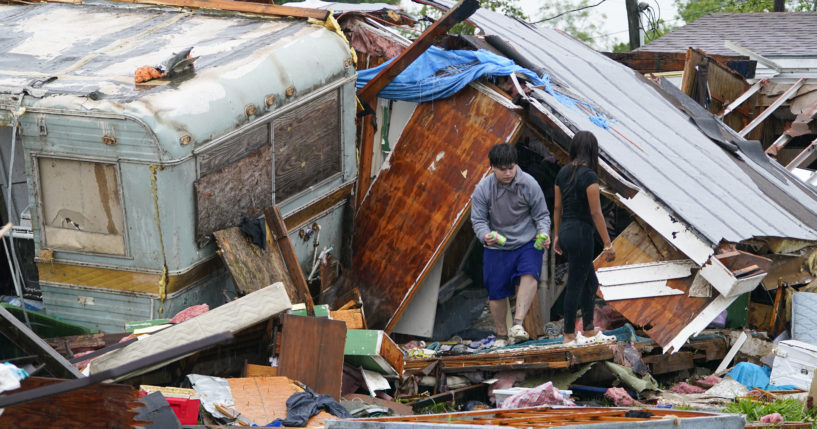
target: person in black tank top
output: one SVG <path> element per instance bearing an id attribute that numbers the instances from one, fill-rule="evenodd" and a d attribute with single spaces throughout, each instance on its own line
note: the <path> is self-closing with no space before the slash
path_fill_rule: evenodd
<path id="1" fill-rule="evenodd" d="M 568 274 L 564 302 L 564 334 L 563 343 L 569 345 L 581 345 L 615 341 L 615 337 L 606 336 L 594 327 L 593 318 L 595 296 L 598 286 L 598 282 L 593 265 L 594 229 L 598 232 L 604 243 L 604 254 L 608 262 L 615 259 L 615 250 L 612 246 L 601 209 L 598 179 L 598 143 L 595 136 L 589 131 L 580 131 L 574 135 L 570 147 L 570 163 L 564 166 L 557 175 L 555 182 L 555 197 L 553 219 L 553 246 L 556 253 L 565 255 L 568 261 Z M 581 305 L 583 332 L 575 333 L 576 313 L 580 303 Z"/>

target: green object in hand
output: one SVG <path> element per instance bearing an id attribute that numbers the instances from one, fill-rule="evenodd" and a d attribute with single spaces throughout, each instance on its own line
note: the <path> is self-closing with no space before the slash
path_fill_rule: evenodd
<path id="1" fill-rule="evenodd" d="M 493 238 L 497 240 L 497 244 L 500 246 L 504 246 L 506 242 L 506 237 L 502 235 L 496 231 L 492 231 L 490 234 L 491 238 Z"/>
<path id="2" fill-rule="evenodd" d="M 545 244 L 549 237 L 545 234 L 541 233 L 536 236 L 536 239 L 534 245 L 535 249 L 539 250 L 543 250 L 545 246 Z"/>

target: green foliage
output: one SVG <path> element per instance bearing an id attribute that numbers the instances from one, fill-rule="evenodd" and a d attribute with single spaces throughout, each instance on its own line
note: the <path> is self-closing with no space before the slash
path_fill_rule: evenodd
<path id="1" fill-rule="evenodd" d="M 742 414 L 746 416 L 747 421 L 756 421 L 765 415 L 777 412 L 787 421 L 800 422 L 815 422 L 815 417 L 817 417 L 817 409 L 807 409 L 802 401 L 790 398 L 784 399 L 777 399 L 772 402 L 763 402 L 747 399 L 741 399 L 736 402 L 730 403 L 723 411 L 727 413 Z"/>
<path id="2" fill-rule="evenodd" d="M 529 19 L 518 4 L 518 0 L 480 0 L 480 6 L 481 8 L 502 13 L 512 17 L 518 18 L 524 21 L 528 21 Z M 443 12 L 435 8 L 423 5 L 418 11 L 410 11 L 408 12 L 418 16 L 427 16 L 435 20 L 439 19 L 443 14 Z M 477 28 L 465 22 L 461 22 L 452 27 L 449 33 L 453 34 L 474 35 Z M 427 22 L 420 25 L 419 31 L 424 31 L 431 23 Z"/>
<path id="3" fill-rule="evenodd" d="M 715 13 L 736 13 L 759 12 L 769 12 L 773 11 L 773 4 L 774 0 L 675 0 L 675 4 L 678 10 L 678 14 L 684 22 L 690 23 L 699 18 L 708 14 Z M 817 7 L 817 3 L 813 0 L 787 0 L 785 10 L 791 12 L 812 11 Z"/>

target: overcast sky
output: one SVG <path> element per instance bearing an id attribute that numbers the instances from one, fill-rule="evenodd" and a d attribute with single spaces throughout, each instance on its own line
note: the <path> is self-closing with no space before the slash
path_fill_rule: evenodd
<path id="1" fill-rule="evenodd" d="M 604 48 L 609 49 L 614 44 L 629 40 L 625 0 L 605 0 L 598 5 L 589 9 L 593 17 L 600 20 L 602 15 L 606 15 L 604 22 L 603 30 L 611 39 L 611 43 Z M 673 25 L 680 25 L 675 6 L 673 0 L 638 0 L 649 4 L 657 17 Z M 539 9 L 544 2 L 550 0 L 519 0 L 518 4 L 522 7 L 526 14 L 536 20 L 545 18 L 539 13 Z M 600 0 L 590 0 L 589 5 L 597 4 Z"/>

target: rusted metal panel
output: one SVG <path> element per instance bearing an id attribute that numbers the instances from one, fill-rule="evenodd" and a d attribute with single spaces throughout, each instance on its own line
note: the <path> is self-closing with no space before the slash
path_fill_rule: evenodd
<path id="1" fill-rule="evenodd" d="M 263 209 L 272 205 L 272 156 L 271 145 L 265 147 L 216 172 L 194 181 L 197 214 L 196 225 L 196 240 L 201 247 L 209 242 L 211 234 L 215 231 L 239 224 L 244 216 L 259 216 Z"/>
<path id="2" fill-rule="evenodd" d="M 405 128 L 394 151 L 364 200 L 355 221 L 353 237 L 353 277 L 364 298 L 365 311 L 370 327 L 381 330 L 410 300 L 427 270 L 441 254 L 446 240 L 456 232 L 458 223 L 466 216 L 472 190 L 488 170 L 487 153 L 492 145 L 511 140 L 521 123 L 518 115 L 472 87 L 468 87 L 451 98 L 420 104 Z"/>
<path id="3" fill-rule="evenodd" d="M 273 120 L 273 138 L 275 170 L 275 201 L 279 203 L 334 175 L 340 173 L 342 168 L 341 156 L 340 113 L 338 91 L 332 91 L 307 104 L 299 107 Z"/>
<path id="4" fill-rule="evenodd" d="M 670 343 L 714 298 L 688 297 L 694 275 L 689 277 L 667 280 L 667 287 L 683 291 L 683 295 L 616 300 L 607 303 L 633 324 L 642 327 L 648 336 L 663 347 Z M 680 259 L 685 259 L 684 255 L 668 243 L 658 234 L 634 222 L 629 226 L 615 239 L 616 259 L 610 262 L 598 258 L 595 264 L 596 268 L 611 267 Z"/>

